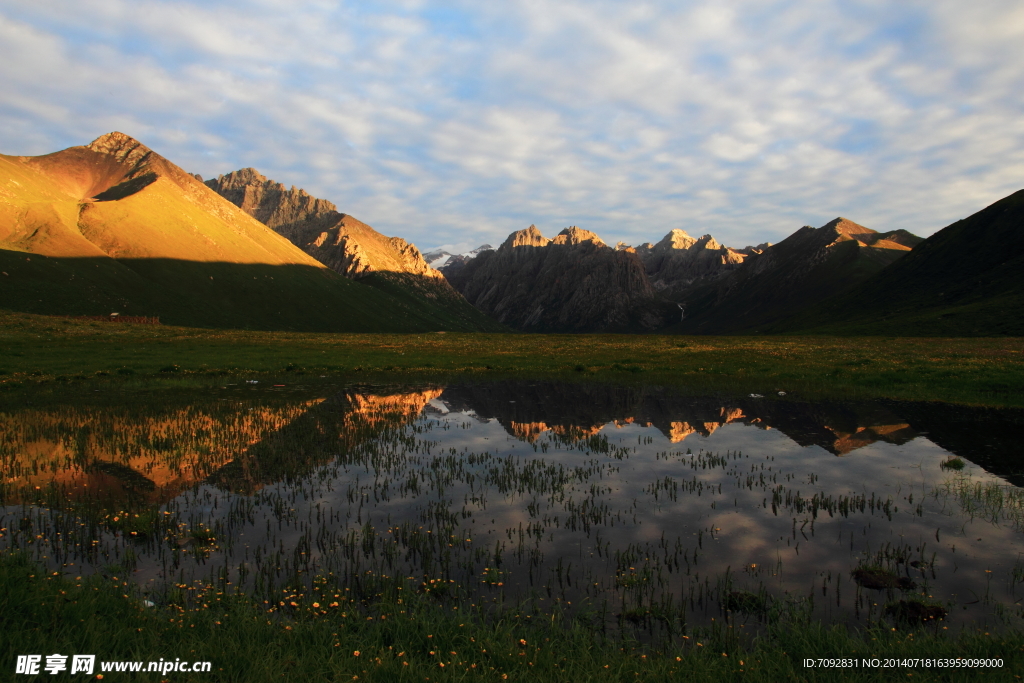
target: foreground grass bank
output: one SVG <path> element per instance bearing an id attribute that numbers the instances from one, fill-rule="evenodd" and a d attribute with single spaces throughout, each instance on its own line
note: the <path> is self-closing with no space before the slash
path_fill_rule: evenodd
<path id="1" fill-rule="evenodd" d="M 211 662 L 211 673 L 171 675 L 175 679 L 254 682 L 287 679 L 310 681 L 599 681 L 974 681 L 1017 681 L 1024 670 L 1024 633 L 948 632 L 938 625 L 904 624 L 898 628 L 885 624 L 859 632 L 789 618 L 765 627 L 757 638 L 738 638 L 727 617 L 720 628 L 689 631 L 670 642 L 644 645 L 595 633 L 582 621 L 563 620 L 557 615 L 534 614 L 529 620 L 516 608 L 490 616 L 453 609 L 421 594 L 384 589 L 370 601 L 327 602 L 338 588 L 323 584 L 320 594 L 302 595 L 285 592 L 279 606 L 264 605 L 215 587 L 201 595 L 147 608 L 124 577 L 96 575 L 84 578 L 47 572 L 15 554 L 0 555 L 0 629 L 5 641 L 2 679 L 12 680 L 17 654 L 93 654 L 98 662 L 178 660 Z M 862 660 L 969 659 L 1002 660 L 1002 667 L 987 669 L 908 665 L 823 669 L 805 667 L 805 658 L 846 658 Z M 156 681 L 169 679 L 156 673 L 107 673 L 102 677 L 111 680 Z"/>
<path id="2" fill-rule="evenodd" d="M 799 391 L 832 396 L 943 401 L 995 406 L 1024 406 L 1024 340 L 1016 338 L 714 337 L 607 335 L 448 334 L 325 334 L 212 330 L 81 321 L 24 314 L 0 313 L 0 386 L 14 387 L 27 383 L 104 375 L 157 375 L 234 372 L 277 373 L 293 371 L 315 374 L 364 376 L 386 373 L 389 377 L 443 380 L 457 374 L 585 378 L 597 381 L 660 383 L 706 389 L 760 392 Z"/>

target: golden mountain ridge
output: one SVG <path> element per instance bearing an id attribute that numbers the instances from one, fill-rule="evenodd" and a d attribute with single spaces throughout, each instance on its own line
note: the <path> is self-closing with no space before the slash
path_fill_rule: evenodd
<path id="1" fill-rule="evenodd" d="M 81 146 L 38 157 L 13 157 L 0 154 L 0 182 L 7 176 L 0 193 L 0 247 L 55 257 L 166 258 L 203 262 L 290 264 L 324 267 L 274 232 L 217 195 L 187 173 L 130 136 L 115 131 Z"/>

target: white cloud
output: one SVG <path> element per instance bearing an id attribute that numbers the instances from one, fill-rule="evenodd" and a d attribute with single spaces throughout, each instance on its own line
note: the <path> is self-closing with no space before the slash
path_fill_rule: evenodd
<path id="1" fill-rule="evenodd" d="M 282 182 L 303 187 L 382 230 L 424 245 L 499 243 L 508 232 L 535 223 L 550 233 L 572 223 L 597 231 L 607 241 L 648 242 L 677 226 L 736 246 L 780 239 L 804 223 L 819 225 L 840 214 L 877 229 L 903 227 L 925 235 L 1024 186 L 1024 56 L 1024 9 L 1010 1 L 968 6 L 951 0 L 907 3 L 659 2 L 630 3 L 530 0 L 508 3 L 410 2 L 376 6 L 327 3 L 82 0 L 31 4 L 0 0 L 0 89 L 0 151 L 18 154 L 47 153 L 117 128 L 134 135 L 184 167 L 208 176 L 251 165 Z"/>

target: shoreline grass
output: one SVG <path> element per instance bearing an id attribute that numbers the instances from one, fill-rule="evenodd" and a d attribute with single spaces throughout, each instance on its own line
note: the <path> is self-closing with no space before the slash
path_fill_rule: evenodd
<path id="1" fill-rule="evenodd" d="M 247 373 L 270 377 L 303 377 L 303 382 L 315 381 L 321 375 L 353 381 L 445 382 L 455 378 L 557 377 L 596 382 L 660 384 L 705 390 L 762 393 L 797 390 L 806 396 L 946 402 L 995 407 L 1024 407 L 1024 339 L 1015 338 L 769 337 L 707 337 L 651 335 L 556 335 L 461 333 L 391 334 L 332 334 L 202 329 L 83 321 L 26 314 L 0 313 L 0 389 L 97 378 L 112 382 L 136 376 L 195 379 Z"/>
<path id="2" fill-rule="evenodd" d="M 557 612 L 528 621 L 513 607 L 491 615 L 456 610 L 421 594 L 383 590 L 372 604 L 341 609 L 300 595 L 275 612 L 242 594 L 210 593 L 203 605 L 186 601 L 146 607 L 128 579 L 112 576 L 71 577 L 44 570 L 18 554 L 0 554 L 0 626 L 7 642 L 7 672 L 11 672 L 18 654 L 95 654 L 98 661 L 188 660 L 212 662 L 212 673 L 195 676 L 203 680 L 256 682 L 284 677 L 310 681 L 626 681 L 859 681 L 920 680 L 929 681 L 1018 680 L 1024 668 L 1024 632 L 943 631 L 937 626 L 880 623 L 861 631 L 803 620 L 797 615 L 765 627 L 753 638 L 737 638 L 728 617 L 717 627 L 692 630 L 675 641 L 644 645 L 634 640 L 605 638 L 581 620 L 562 619 Z M 864 660 L 958 658 L 1003 659 L 1002 668 L 979 669 L 924 666 L 863 667 Z M 831 669 L 804 667 L 804 658 L 855 658 L 857 668 Z M 167 680 L 155 673 L 136 673 L 132 681 Z"/>

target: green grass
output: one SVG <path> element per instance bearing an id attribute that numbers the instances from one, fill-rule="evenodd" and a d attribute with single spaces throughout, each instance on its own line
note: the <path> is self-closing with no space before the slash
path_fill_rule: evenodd
<path id="1" fill-rule="evenodd" d="M 103 377 L 104 381 L 134 376 L 200 379 L 203 375 L 245 372 L 315 380 L 320 376 L 360 378 L 385 375 L 393 381 L 422 380 L 442 381 L 457 376 L 572 378 L 579 380 L 658 384 L 690 387 L 700 391 L 724 391 L 767 394 L 783 391 L 804 397 L 881 398 L 909 401 L 939 401 L 1000 407 L 1024 406 L 1024 344 L 1020 338 L 774 337 L 702 337 L 647 335 L 543 335 L 478 333 L 346 334 L 220 330 L 78 321 L 65 318 L 0 312 L 0 387 L 11 389 L 30 383 Z"/>
<path id="2" fill-rule="evenodd" d="M 0 248 L 0 299 L 8 310 L 31 314 L 62 315 L 109 315 L 113 310 L 125 315 L 160 317 L 162 323 L 216 329 L 298 330 L 312 332 L 467 330 L 501 330 L 505 329 L 461 300 L 442 305 L 377 275 L 357 282 L 326 269 L 303 264 L 248 264 L 192 261 L 164 258 L 53 258 Z"/>
<path id="3" fill-rule="evenodd" d="M 101 661 L 181 659 L 213 662 L 214 672 L 193 677 L 214 681 L 308 680 L 313 681 L 653 681 L 1016 680 L 1024 668 L 1024 632 L 960 632 L 888 619 L 862 631 L 810 621 L 796 606 L 764 615 L 757 594 L 736 595 L 734 608 L 749 621 L 741 631 L 740 616 L 726 614 L 714 628 L 691 629 L 671 640 L 644 643 L 595 630 L 590 621 L 513 605 L 486 614 L 451 599 L 439 600 L 400 580 L 380 581 L 346 602 L 343 589 L 329 578 L 280 595 L 285 606 L 233 593 L 230 586 L 173 586 L 153 598 L 160 606 L 146 608 L 129 574 L 129 559 L 85 579 L 48 573 L 17 555 L 0 555 L 0 628 L 9 654 L 0 671 L 11 672 L 16 654 L 96 654 Z M 376 334 L 267 333 L 86 322 L 24 314 L 2 314 L 0 324 L 0 398 L 13 401 L 93 395 L 90 384 L 107 382 L 149 388 L 196 387 L 222 382 L 222 373 L 255 372 L 290 383 L 379 378 L 397 382 L 434 378 L 562 377 L 593 382 L 654 382 L 711 390 L 942 400 L 994 405 L 1021 405 L 1021 343 L 1014 339 L 935 339 L 723 338 L 608 335 Z M 960 669 L 806 669 L 804 657 L 934 658 L 939 657 L 1003 658 L 1006 667 L 984 672 Z M 950 502 L 983 515 L 1016 520 L 1019 501 L 1002 491 L 963 486 L 949 491 Z M 211 530 L 195 529 L 189 536 L 195 553 L 217 539 Z M 106 674 L 109 680 L 158 681 L 162 677 L 145 674 Z M 152 531 L 152 522 L 131 521 L 120 530 Z M 757 625 L 759 636 L 738 636 Z"/>
<path id="4" fill-rule="evenodd" d="M 557 613 L 528 615 L 513 606 L 491 615 L 457 610 L 398 581 L 385 582 L 369 600 L 346 600 L 344 591 L 321 578 L 310 591 L 284 591 L 278 604 L 262 603 L 224 589 L 176 587 L 156 607 L 146 607 L 126 576 L 107 574 L 79 577 L 46 572 L 18 555 L 0 555 L 0 623 L 7 653 L 3 671 L 12 673 L 16 654 L 95 654 L 98 661 L 210 660 L 213 670 L 197 680 L 254 682 L 287 679 L 309 681 L 580 681 L 867 681 L 918 680 L 928 681 L 1017 680 L 1024 669 L 1024 633 L 950 632 L 937 624 L 892 626 L 884 622 L 862 631 L 808 622 L 795 613 L 762 627 L 758 636 L 742 635 L 737 618 L 728 616 L 716 627 L 688 632 L 670 641 L 646 644 L 607 637 L 590 629 L 584 620 L 565 620 Z M 985 670 L 919 667 L 823 669 L 803 667 L 807 657 L 863 658 L 1002 658 L 1004 667 Z M 153 673 L 128 674 L 136 681 L 166 680 Z M 118 673 L 104 676 L 121 681 Z"/>

